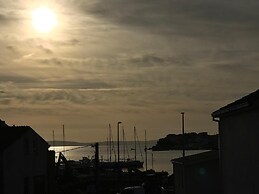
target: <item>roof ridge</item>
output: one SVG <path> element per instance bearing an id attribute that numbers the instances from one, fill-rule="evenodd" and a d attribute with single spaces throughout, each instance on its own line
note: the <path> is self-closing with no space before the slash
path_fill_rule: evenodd
<path id="1" fill-rule="evenodd" d="M 239 110 L 249 107 L 253 104 L 254 104 L 255 101 L 259 100 L 259 89 L 257 89 L 257 90 L 245 96 L 238 99 L 233 102 L 226 105 L 215 111 L 211 114 L 213 118 L 218 117 L 224 114 Z"/>

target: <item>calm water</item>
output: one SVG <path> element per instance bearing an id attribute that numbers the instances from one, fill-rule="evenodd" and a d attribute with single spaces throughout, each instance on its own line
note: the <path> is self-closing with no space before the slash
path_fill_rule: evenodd
<path id="1" fill-rule="evenodd" d="M 172 159 L 178 158 L 182 156 L 182 151 L 178 150 L 164 151 L 157 151 L 147 150 L 147 165 L 148 169 L 152 169 L 152 168 L 156 171 L 166 171 L 170 174 L 173 172 L 171 160 Z M 50 150 L 56 150 L 56 160 L 59 152 L 65 150 L 65 158 L 72 160 L 79 160 L 83 157 L 93 158 L 95 153 L 94 147 L 88 146 L 89 147 L 73 146 L 65 146 L 65 148 L 62 146 L 58 146 L 54 147 L 50 147 Z M 125 146 L 120 145 L 120 159 L 123 160 L 129 158 L 134 159 L 135 153 L 131 148 L 134 148 L 134 142 L 127 142 Z M 100 160 L 109 161 L 110 155 L 106 153 L 110 153 L 109 149 L 106 148 L 110 146 L 108 146 L 104 143 L 99 145 L 99 150 Z M 145 146 L 144 142 L 140 142 L 137 146 L 137 160 L 144 161 L 144 169 L 145 167 L 145 154 L 144 150 Z M 117 153 L 117 144 L 115 143 L 112 149 L 111 161 L 115 161 L 115 156 Z M 190 155 L 203 152 L 205 152 L 201 150 L 194 150 L 190 151 L 186 151 L 186 155 Z M 157 142 L 152 141 L 147 143 L 147 148 L 152 147 Z"/>

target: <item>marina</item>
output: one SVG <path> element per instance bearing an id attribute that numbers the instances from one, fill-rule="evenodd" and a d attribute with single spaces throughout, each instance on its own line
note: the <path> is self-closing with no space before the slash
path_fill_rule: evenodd
<path id="1" fill-rule="evenodd" d="M 147 153 L 148 169 L 152 169 L 156 171 L 165 171 L 169 173 L 170 175 L 173 172 L 172 165 L 170 161 L 175 158 L 178 158 L 182 156 L 182 151 L 180 150 L 158 151 L 147 150 Z M 89 159 L 93 159 L 94 157 L 94 148 L 90 146 L 85 147 L 77 146 L 66 146 L 66 150 L 65 155 L 68 160 L 73 160 L 78 161 L 86 157 Z M 100 161 L 107 161 L 107 145 L 104 143 L 100 143 L 99 149 L 100 151 Z M 56 162 L 58 158 L 58 152 L 62 151 L 63 150 L 63 146 L 54 146 L 56 147 L 51 147 L 48 149 L 57 151 L 56 156 Z M 204 152 L 206 150 L 186 150 L 186 155 L 192 155 L 198 153 Z M 148 148 L 153 146 L 154 144 L 155 146 L 156 141 L 149 141 L 147 142 Z M 137 159 L 141 160 L 141 156 L 139 152 L 137 154 Z M 133 150 L 129 150 L 132 157 L 133 159 L 134 154 Z M 144 146 L 144 142 L 140 142 L 140 146 Z M 129 145 L 134 145 L 134 142 L 129 142 Z M 144 160 L 143 168 L 140 170 L 144 170 L 145 162 Z M 112 161 L 116 161 L 114 157 L 112 157 Z M 123 155 L 123 151 L 121 151 L 121 155 Z M 75 149 L 75 148 L 79 148 L 80 149 Z M 152 156 L 153 158 L 153 163 L 152 160 Z"/>
<path id="2" fill-rule="evenodd" d="M 153 190 L 162 192 L 162 189 L 168 193 L 172 193 L 169 188 L 168 179 L 168 172 L 163 171 L 161 172 L 157 172 L 151 169 L 149 170 L 143 170 L 143 163 L 138 160 L 126 161 L 118 159 L 116 162 L 116 156 L 114 162 L 106 160 L 99 160 L 99 143 L 95 143 L 91 148 L 94 148 L 94 156 L 90 158 L 84 157 L 80 160 L 75 160 L 67 159 L 68 155 L 66 154 L 71 151 L 75 152 L 84 148 L 85 147 L 68 147 L 64 148 L 62 145 L 62 152 L 56 152 L 58 156 L 56 164 L 57 188 L 57 193 L 70 193 L 76 191 L 77 189 L 79 193 L 83 192 L 92 194 L 97 193 L 108 193 L 113 194 L 117 193 L 126 187 L 137 186 L 141 186 L 142 185 L 145 190 L 149 190 L 151 192 Z M 53 147 L 55 150 L 59 147 Z M 108 150 L 104 148 L 101 150 Z M 167 189 L 164 188 L 168 185 Z M 106 158 L 109 158 L 108 154 Z"/>

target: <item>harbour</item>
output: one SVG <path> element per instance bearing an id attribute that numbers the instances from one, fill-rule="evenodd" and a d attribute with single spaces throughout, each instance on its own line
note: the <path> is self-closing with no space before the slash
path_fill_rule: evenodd
<path id="1" fill-rule="evenodd" d="M 152 169 L 159 172 L 160 171 L 165 171 L 172 175 L 173 172 L 171 160 L 182 156 L 182 151 L 180 150 L 158 151 L 153 151 L 149 149 L 148 148 L 147 153 L 148 169 Z M 85 157 L 92 159 L 94 158 L 95 151 L 93 147 L 91 146 L 65 146 L 65 150 L 66 150 L 64 154 L 67 159 L 69 160 L 73 160 L 78 161 Z M 99 146 L 100 154 L 99 152 L 100 157 L 100 161 L 108 161 L 107 146 L 105 142 L 102 143 L 101 142 Z M 55 150 L 56 154 L 56 162 L 58 158 L 58 153 L 64 150 L 64 146 L 57 146 L 53 147 L 53 146 L 48 149 L 53 150 Z M 191 155 L 199 153 L 206 151 L 207 150 L 186 150 L 186 155 Z M 156 144 L 156 141 L 148 141 L 147 143 L 147 147 L 149 148 Z M 130 157 L 134 159 L 134 151 L 129 149 Z M 137 154 L 137 158 L 138 160 L 142 160 L 140 152 L 138 149 Z M 144 142 L 140 141 L 140 145 L 143 149 L 142 150 L 142 155 L 144 152 Z M 134 141 L 129 141 L 128 144 L 132 146 L 134 145 Z M 144 168 L 146 164 L 145 163 L 145 159 L 144 161 L 143 168 L 140 170 L 145 170 Z M 123 150 L 121 150 L 121 155 L 123 158 Z M 115 161 L 114 155 L 111 161 Z M 93 145 L 95 144 L 91 144 L 89 145 Z"/>

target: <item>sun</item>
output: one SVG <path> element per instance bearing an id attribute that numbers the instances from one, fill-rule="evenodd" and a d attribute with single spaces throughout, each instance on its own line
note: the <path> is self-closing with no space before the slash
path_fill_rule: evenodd
<path id="1" fill-rule="evenodd" d="M 48 33 L 52 31 L 57 25 L 57 19 L 55 14 L 52 10 L 47 7 L 39 7 L 41 8 L 37 8 L 32 11 L 32 24 L 37 31 L 41 33 Z"/>

